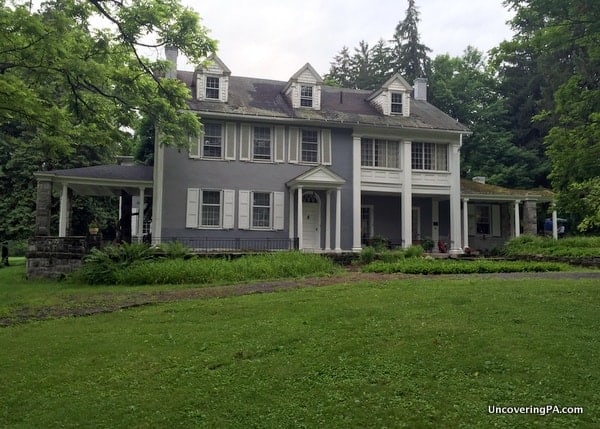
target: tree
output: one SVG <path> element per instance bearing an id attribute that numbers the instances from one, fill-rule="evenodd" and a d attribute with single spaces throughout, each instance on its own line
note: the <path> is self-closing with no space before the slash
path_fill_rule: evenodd
<path id="1" fill-rule="evenodd" d="M 430 81 L 431 95 L 430 101 L 439 108 L 469 127 L 474 134 L 463 142 L 461 153 L 461 163 L 462 175 L 466 177 L 485 176 L 489 183 L 510 187 L 533 187 L 533 180 L 529 173 L 535 165 L 536 159 L 535 155 L 514 145 L 511 140 L 512 135 L 508 129 L 509 117 L 505 99 L 500 92 L 498 82 L 486 63 L 482 52 L 472 47 L 467 47 L 462 57 L 451 57 L 447 54 L 437 56 L 433 61 Z"/>
<path id="2" fill-rule="evenodd" d="M 141 49 L 158 48 L 168 44 L 177 47 L 193 61 L 199 62 L 215 49 L 215 42 L 208 37 L 196 14 L 175 0 L 120 1 L 116 0 L 49 0 L 37 10 L 30 10 L 30 1 L 16 1 L 12 6 L 0 0 L 0 62 L 0 229 L 13 238 L 29 236 L 33 223 L 35 185 L 31 174 L 38 170 L 84 166 L 111 161 L 115 154 L 131 150 L 132 136 L 128 130 L 136 128 L 141 116 L 147 116 L 160 127 L 162 144 L 186 147 L 190 136 L 199 132 L 199 119 L 186 108 L 189 92 L 181 82 L 163 78 L 168 62 L 143 58 Z M 105 28 L 91 25 L 100 21 Z"/>
<path id="3" fill-rule="evenodd" d="M 428 54 L 432 50 L 420 42 L 420 36 L 418 31 L 419 13 L 414 0 L 409 0 L 404 20 L 400 21 L 396 27 L 393 38 L 395 59 L 395 71 L 399 73 L 411 83 L 418 77 L 424 77 L 429 76 L 430 66 L 430 60 Z"/>

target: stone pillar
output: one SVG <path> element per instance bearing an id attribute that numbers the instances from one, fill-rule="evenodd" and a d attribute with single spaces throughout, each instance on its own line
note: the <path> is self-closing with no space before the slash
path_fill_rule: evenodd
<path id="1" fill-rule="evenodd" d="M 537 205 L 535 201 L 524 201 L 523 206 L 523 233 L 526 234 L 536 235 L 538 231 L 537 230 Z"/>
<path id="2" fill-rule="evenodd" d="M 46 236 L 50 235 L 51 215 L 51 203 L 52 183 L 50 179 L 42 178 L 38 178 L 37 181 L 36 210 L 36 220 L 35 235 L 40 236 Z"/>

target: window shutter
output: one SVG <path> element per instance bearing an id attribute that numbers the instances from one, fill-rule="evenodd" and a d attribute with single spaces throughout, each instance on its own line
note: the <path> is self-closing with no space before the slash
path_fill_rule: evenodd
<path id="1" fill-rule="evenodd" d="M 300 130 L 296 127 L 289 127 L 289 142 L 288 159 L 289 163 L 298 163 L 299 156 L 299 134 Z"/>
<path id="2" fill-rule="evenodd" d="M 226 129 L 225 143 L 225 147 L 224 151 L 226 160 L 235 160 L 236 156 L 235 157 L 236 147 L 236 123 L 227 122 L 225 127 Z"/>
<path id="3" fill-rule="evenodd" d="M 500 206 L 497 204 L 495 204 L 491 206 L 491 230 L 492 236 L 496 237 L 500 237 L 501 235 L 501 227 Z"/>
<path id="4" fill-rule="evenodd" d="M 199 188 L 187 188 L 187 197 L 186 220 L 186 228 L 197 228 L 199 223 L 198 219 L 199 201 Z"/>
<path id="5" fill-rule="evenodd" d="M 410 116 L 410 96 L 408 93 L 404 93 L 402 97 L 402 112 L 403 116 L 407 117 Z"/>
<path id="6" fill-rule="evenodd" d="M 223 190 L 223 220 L 222 224 L 224 229 L 234 229 L 235 198 L 235 190 Z"/>
<path id="7" fill-rule="evenodd" d="M 238 224 L 238 229 L 250 229 L 250 191 L 240 190 L 239 193 L 239 201 Z"/>
<path id="8" fill-rule="evenodd" d="M 196 86 L 196 98 L 199 100 L 204 100 L 205 96 L 205 89 L 204 76 L 200 74 L 197 75 Z"/>
<path id="9" fill-rule="evenodd" d="M 471 235 L 476 235 L 476 221 L 475 206 L 472 204 L 468 204 L 468 234 Z"/>
<path id="10" fill-rule="evenodd" d="M 284 152 L 285 144 L 285 127 L 281 126 L 274 126 L 274 161 L 280 163 L 285 162 L 285 156 Z"/>
<path id="11" fill-rule="evenodd" d="M 322 150 L 321 159 L 323 165 L 331 165 L 331 129 L 324 129 L 321 133 L 321 152 Z"/>
<path id="12" fill-rule="evenodd" d="M 273 205 L 274 209 L 273 222 L 273 230 L 284 230 L 284 192 L 273 192 Z"/>
<path id="13" fill-rule="evenodd" d="M 240 148 L 240 160 L 246 161 L 250 160 L 251 146 L 251 128 L 249 124 L 241 124 Z"/>

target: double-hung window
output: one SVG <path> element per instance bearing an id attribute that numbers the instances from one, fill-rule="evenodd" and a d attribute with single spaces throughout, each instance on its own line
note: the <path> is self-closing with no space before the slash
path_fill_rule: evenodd
<path id="1" fill-rule="evenodd" d="M 379 139 L 363 138 L 361 141 L 361 165 L 371 167 L 394 168 L 399 168 L 399 159 L 400 147 L 398 141 L 391 141 Z"/>
<path id="2" fill-rule="evenodd" d="M 300 105 L 303 107 L 312 107 L 313 105 L 313 86 L 307 85 L 301 85 L 300 92 Z"/>
<path id="3" fill-rule="evenodd" d="M 403 105 L 402 101 L 403 95 L 402 93 L 398 93 L 392 92 L 391 95 L 391 113 L 396 114 L 402 114 L 403 112 Z"/>
<path id="4" fill-rule="evenodd" d="M 302 130 L 301 135 L 301 158 L 302 162 L 315 163 L 319 163 L 319 135 L 318 131 L 314 130 Z"/>
<path id="5" fill-rule="evenodd" d="M 253 159 L 256 160 L 268 161 L 272 160 L 272 133 L 270 127 L 256 126 L 254 127 L 253 150 Z"/>
<path id="6" fill-rule="evenodd" d="M 413 142 L 412 145 L 412 170 L 425 170 L 448 171 L 448 145 L 435 143 Z"/>
<path id="7" fill-rule="evenodd" d="M 252 192 L 252 207 L 251 211 L 252 215 L 252 228 L 271 228 L 271 206 L 272 208 L 271 199 L 272 193 L 268 192 Z"/>
<path id="8" fill-rule="evenodd" d="M 207 158 L 222 158 L 223 128 L 221 124 L 213 123 L 208 123 L 204 125 L 204 134 L 202 150 L 202 157 Z"/>
<path id="9" fill-rule="evenodd" d="M 206 79 L 206 98 L 209 99 L 214 99 L 218 100 L 220 98 L 219 93 L 219 84 L 220 82 L 218 77 L 211 76 L 207 76 Z"/>
<path id="10" fill-rule="evenodd" d="M 201 201 L 200 220 L 199 225 L 203 227 L 221 227 L 222 194 L 220 191 L 208 190 L 203 190 L 201 193 Z"/>

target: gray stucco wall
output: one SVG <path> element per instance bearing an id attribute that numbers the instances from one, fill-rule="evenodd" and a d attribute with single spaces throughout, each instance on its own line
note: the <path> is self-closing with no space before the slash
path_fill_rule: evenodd
<path id="1" fill-rule="evenodd" d="M 314 167 L 314 164 L 265 163 L 261 162 L 209 160 L 191 159 L 186 152 L 167 148 L 164 155 L 164 186 L 162 222 L 162 236 L 164 240 L 171 237 L 200 238 L 200 237 L 229 239 L 234 238 L 289 238 L 289 192 L 285 183 Z M 186 218 L 187 188 L 247 190 L 270 192 L 284 192 L 284 229 L 279 231 L 253 230 L 241 230 L 237 228 L 239 196 L 236 191 L 235 226 L 232 230 L 214 229 L 198 229 L 185 227 Z M 332 164 L 329 168 L 347 181 L 342 190 L 342 212 L 341 245 L 343 249 L 350 249 L 352 245 L 352 139 L 350 130 L 333 129 L 331 135 Z M 321 242 L 324 247 L 325 223 L 325 192 L 318 192 L 322 202 L 321 225 Z M 331 245 L 334 246 L 335 220 L 335 191 L 331 200 Z"/>

